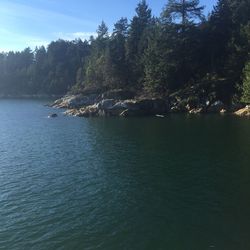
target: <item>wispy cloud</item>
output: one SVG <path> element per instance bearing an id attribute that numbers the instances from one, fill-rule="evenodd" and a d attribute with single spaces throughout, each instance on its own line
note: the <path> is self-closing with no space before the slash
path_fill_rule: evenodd
<path id="1" fill-rule="evenodd" d="M 72 40 L 79 38 L 83 40 L 88 39 L 91 35 L 95 36 L 95 32 L 90 32 L 96 29 L 97 23 L 90 20 L 83 19 L 76 16 L 70 12 L 63 12 L 56 9 L 46 9 L 45 5 L 31 6 L 28 0 L 27 3 L 18 3 L 14 0 L 12 2 L 8 0 L 1 0 L 0 9 L 0 50 L 19 50 L 29 46 L 29 47 L 34 48 L 35 46 L 48 45 L 50 41 L 59 39 Z M 72 32 L 72 28 L 78 31 L 76 32 Z M 83 32 L 79 32 L 78 30 L 83 30 Z M 59 0 L 56 4 L 60 4 Z"/>
<path id="2" fill-rule="evenodd" d="M 31 21 L 41 22 L 41 20 L 46 20 L 46 22 L 55 21 L 62 24 L 67 23 L 74 24 L 91 27 L 95 27 L 97 26 L 96 22 L 89 20 L 84 20 L 80 18 L 67 14 L 67 15 L 62 13 L 50 10 L 33 7 L 30 6 L 25 4 L 14 3 L 6 2 L 5 5 L 1 4 L 0 9 L 0 13 L 15 18 L 23 18 L 28 19 Z M 56 22 L 51 22 L 51 26 L 52 24 Z"/>
<path id="3" fill-rule="evenodd" d="M 77 32 L 69 33 L 61 32 L 57 32 L 53 34 L 56 39 L 61 38 L 59 39 L 72 40 L 77 39 L 79 38 L 83 40 L 87 40 L 91 37 L 89 36 L 94 36 L 94 37 L 98 34 L 95 32 Z"/>
<path id="4" fill-rule="evenodd" d="M 29 47 L 33 49 L 37 46 L 39 46 L 38 47 L 43 45 L 46 46 L 49 44 L 49 41 L 43 38 L 35 36 L 24 35 L 19 33 L 14 32 L 1 28 L 0 31 L 0 37 L 3 39 L 1 39 L 4 44 L 4 46 L 2 45 L 0 45 L 0 51 L 8 51 L 13 50 L 13 45 L 15 45 L 15 50 L 19 50 L 25 48 L 25 47 Z"/>

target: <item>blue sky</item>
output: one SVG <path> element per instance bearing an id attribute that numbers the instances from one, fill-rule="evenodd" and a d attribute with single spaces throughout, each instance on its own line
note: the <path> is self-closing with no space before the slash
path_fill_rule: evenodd
<path id="1" fill-rule="evenodd" d="M 72 40 L 79 37 L 84 39 L 94 34 L 101 21 L 104 20 L 111 30 L 114 23 L 121 17 L 127 17 L 131 19 L 135 12 L 135 8 L 138 2 L 137 0 L 10 0 L 1 0 L 0 9 L 0 51 L 21 50 L 29 46 L 33 49 L 36 46 L 47 45 L 50 41 L 62 38 L 68 40 Z M 153 12 L 157 17 L 168 0 L 149 0 L 147 1 Z M 201 4 L 206 6 L 206 12 L 210 12 L 217 0 L 200 0 Z"/>

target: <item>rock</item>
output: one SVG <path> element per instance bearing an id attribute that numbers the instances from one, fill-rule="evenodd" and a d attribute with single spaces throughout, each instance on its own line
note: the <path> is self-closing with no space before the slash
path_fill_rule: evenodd
<path id="1" fill-rule="evenodd" d="M 210 113 L 218 113 L 223 109 L 225 109 L 225 105 L 220 101 L 217 101 L 213 103 L 207 108 L 207 112 Z"/>
<path id="2" fill-rule="evenodd" d="M 174 113 L 182 113 L 187 112 L 186 106 L 181 103 L 176 103 L 178 104 L 174 104 L 171 108 L 170 111 Z"/>
<path id="3" fill-rule="evenodd" d="M 104 110 L 108 110 L 112 108 L 115 104 L 116 103 L 114 99 L 106 99 L 102 100 L 99 104 L 100 105 L 99 108 Z"/>
<path id="4" fill-rule="evenodd" d="M 226 109 L 221 109 L 220 112 L 220 114 L 224 114 L 228 112 L 227 111 Z"/>
<path id="5" fill-rule="evenodd" d="M 79 110 L 75 109 L 68 109 L 70 110 L 66 110 L 64 113 L 64 115 L 77 116 L 79 114 Z"/>
<path id="6" fill-rule="evenodd" d="M 122 110 L 126 109 L 133 110 L 138 110 L 139 108 L 138 101 L 134 100 L 123 100 L 125 101 L 120 101 L 115 104 L 112 108 L 114 110 Z"/>
<path id="7" fill-rule="evenodd" d="M 138 101 L 134 100 L 123 100 L 125 101 L 120 101 L 116 103 L 111 107 L 107 110 L 106 111 L 106 115 L 115 116 L 120 116 L 123 111 L 128 110 L 123 114 L 125 115 L 126 113 L 126 116 L 131 115 L 135 115 L 133 114 L 140 111 L 140 107 L 138 103 Z"/>
<path id="8" fill-rule="evenodd" d="M 90 94 L 92 95 L 85 96 L 79 95 L 71 97 L 68 101 L 68 106 L 71 108 L 80 108 L 80 107 L 93 105 L 97 100 L 98 96 L 95 94 Z"/>
<path id="9" fill-rule="evenodd" d="M 156 114 L 156 117 L 159 118 L 165 118 L 165 116 L 163 115 Z"/>
<path id="10" fill-rule="evenodd" d="M 167 113 L 168 109 L 168 106 L 165 100 L 159 99 L 143 99 L 141 100 L 130 100 L 120 101 L 115 104 L 109 111 L 111 115 L 116 115 L 118 114 L 124 116 L 131 116 L 150 115 L 163 114 Z"/>
<path id="11" fill-rule="evenodd" d="M 67 109 L 79 108 L 83 106 L 87 106 L 92 105 L 98 100 L 98 95 L 94 94 L 92 94 L 87 96 L 79 95 L 74 95 L 66 96 L 62 98 L 55 101 L 51 106 L 57 108 L 69 108 Z"/>
<path id="12" fill-rule="evenodd" d="M 51 114 L 47 117 L 51 118 L 55 118 L 59 116 L 55 113 L 53 114 Z"/>
<path id="13" fill-rule="evenodd" d="M 192 109 L 193 111 L 193 108 L 191 108 L 190 104 L 187 104 L 185 107 L 189 113 Z"/>
<path id="14" fill-rule="evenodd" d="M 169 111 L 168 103 L 166 100 L 153 98 L 151 99 L 128 99 L 124 100 L 108 99 L 100 99 L 100 97 L 96 97 L 87 99 L 85 96 L 68 96 L 54 102 L 54 106 L 68 108 L 68 110 L 63 114 L 83 117 L 96 116 L 129 116 L 152 115 L 161 114 L 163 115 Z M 88 103 L 94 103 L 95 104 L 88 105 Z"/>
<path id="15" fill-rule="evenodd" d="M 233 113 L 241 109 L 245 108 L 245 106 L 240 103 L 234 103 L 230 106 L 230 110 L 229 111 Z"/>
<path id="16" fill-rule="evenodd" d="M 83 117 L 90 117 L 97 116 L 99 111 L 99 103 L 92 105 L 85 107 L 84 107 L 79 110 L 79 114 L 76 116 Z"/>
<path id="17" fill-rule="evenodd" d="M 190 109 L 189 114 L 199 114 L 203 113 L 204 109 L 203 111 L 203 108 L 196 108 L 191 110 Z"/>
<path id="18" fill-rule="evenodd" d="M 129 114 L 129 110 L 127 109 L 122 112 L 120 114 L 121 117 L 127 117 Z"/>
<path id="19" fill-rule="evenodd" d="M 246 107 L 239 110 L 234 113 L 235 115 L 240 116 L 250 116 L 250 107 L 248 106 L 246 106 Z"/>

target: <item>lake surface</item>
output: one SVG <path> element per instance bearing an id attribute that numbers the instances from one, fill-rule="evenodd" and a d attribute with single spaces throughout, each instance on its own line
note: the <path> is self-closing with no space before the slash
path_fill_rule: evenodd
<path id="1" fill-rule="evenodd" d="M 64 117 L 61 110 L 56 110 L 60 117 L 54 119 L 47 119 L 48 114 L 55 111 L 43 105 L 46 101 L 22 100 L 0 100 L 0 249 L 14 250 L 27 249 L 41 250 L 68 249 L 97 249 L 106 250 L 135 249 L 201 250 L 205 249 L 234 250 L 250 250 L 250 119 L 214 115 L 200 116 L 174 115 L 164 118 L 96 118 L 91 119 Z"/>

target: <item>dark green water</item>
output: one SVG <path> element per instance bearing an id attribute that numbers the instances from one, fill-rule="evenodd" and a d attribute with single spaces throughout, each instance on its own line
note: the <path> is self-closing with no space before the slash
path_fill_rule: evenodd
<path id="1" fill-rule="evenodd" d="M 204 250 L 208 249 L 231 250 L 250 250 L 250 119 L 244 119 L 227 116 L 192 116 L 176 115 L 165 118 L 101 119 L 84 119 L 59 116 L 55 119 L 48 119 L 47 115 L 52 111 L 42 105 L 43 101 L 0 100 L 0 249 L 16 250 L 23 249 L 45 250 L 64 249 L 100 249 L 104 250 L 135 249 Z"/>

